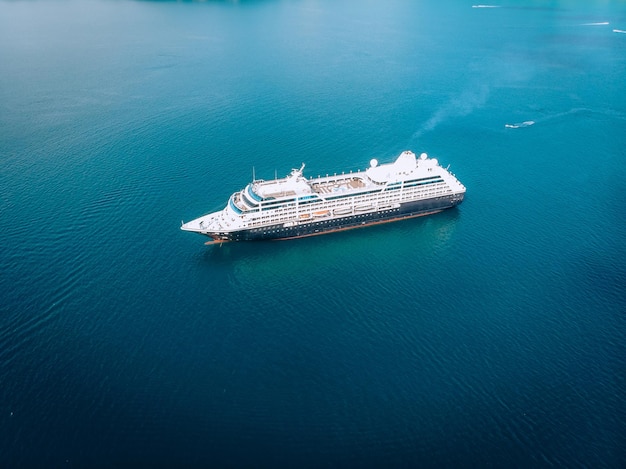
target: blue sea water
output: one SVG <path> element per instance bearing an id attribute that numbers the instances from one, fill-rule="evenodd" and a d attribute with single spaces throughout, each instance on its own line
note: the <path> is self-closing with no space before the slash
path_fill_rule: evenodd
<path id="1" fill-rule="evenodd" d="M 624 467 L 626 459 L 626 35 L 626 3 L 618 1 L 505 1 L 484 9 L 465 1 L 332 1 L 328 0 L 168 2 L 119 0 L 0 2 L 0 467 Z M 253 176 L 269 179 L 305 162 L 307 175 L 364 168 L 372 157 L 387 162 L 406 149 L 435 156 L 467 185 L 467 198 L 459 208 L 424 218 L 294 241 L 204 246 L 204 238 L 178 230 L 181 223 L 220 207 Z"/>

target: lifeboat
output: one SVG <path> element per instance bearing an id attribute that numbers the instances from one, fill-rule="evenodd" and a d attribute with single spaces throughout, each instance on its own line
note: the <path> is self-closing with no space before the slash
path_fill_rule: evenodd
<path id="1" fill-rule="evenodd" d="M 313 213 L 313 216 L 317 218 L 324 217 L 328 216 L 330 214 L 329 210 L 320 210 L 322 211 L 317 211 Z"/>
<path id="2" fill-rule="evenodd" d="M 343 215 L 351 213 L 352 209 L 348 207 L 349 208 L 341 208 L 333 210 L 333 213 L 336 215 Z"/>

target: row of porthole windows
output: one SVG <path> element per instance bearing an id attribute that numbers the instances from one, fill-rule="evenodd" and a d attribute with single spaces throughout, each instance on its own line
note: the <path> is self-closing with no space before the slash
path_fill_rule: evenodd
<path id="1" fill-rule="evenodd" d="M 272 216 L 273 215 L 261 215 L 263 216 L 257 218 L 256 220 L 261 220 L 277 219 L 276 215 Z M 329 206 L 323 208 L 330 210 L 336 208 L 350 208 L 352 207 L 340 206 Z M 288 211 L 283 215 L 292 215 L 297 213 L 294 211 Z M 388 200 L 382 200 L 383 202 L 388 202 Z M 290 219 L 289 217 L 285 219 Z M 379 203 L 381 200 L 378 201 Z"/>
<path id="2" fill-rule="evenodd" d="M 287 221 L 292 219 L 294 217 L 285 216 L 281 217 L 271 216 L 264 216 L 259 219 L 257 219 L 253 222 L 253 226 L 256 225 L 265 223 L 270 220 L 275 220 L 276 222 Z M 355 216 L 363 219 L 363 217 L 378 213 L 386 213 L 392 210 L 388 210 L 386 211 L 372 212 L 368 214 L 363 215 L 363 214 Z M 328 219 L 327 221 L 317 222 L 317 224 L 322 223 L 328 223 Z"/>
<path id="3" fill-rule="evenodd" d="M 278 209 L 272 214 L 265 214 L 260 217 L 262 219 L 267 219 L 276 218 L 276 215 L 281 215 L 287 216 L 292 215 L 298 213 L 295 209 Z M 387 196 L 380 197 L 374 202 L 388 202 L 400 199 L 396 196 L 387 195 Z M 351 208 L 344 205 L 335 204 L 331 204 L 326 206 L 318 208 L 330 209 L 328 210 L 339 208 Z M 316 210 L 313 207 L 312 210 Z"/>
<path id="4" fill-rule="evenodd" d="M 347 217 L 341 220 L 353 221 L 351 220 L 361 220 L 365 218 L 374 218 L 371 216 L 384 213 L 391 213 L 399 210 L 395 210 L 388 210 L 377 212 L 373 212 L 366 214 L 356 215 L 352 217 Z M 271 234 L 283 232 L 293 230 L 291 226 L 290 228 L 269 229 L 265 228 L 260 228 L 252 229 L 251 231 L 256 233 L 260 232 L 266 234 Z M 314 226 L 327 225 L 338 220 L 336 219 L 317 222 L 306 225 L 309 226 Z"/>
<path id="5" fill-rule="evenodd" d="M 257 224 L 271 219 L 275 219 L 280 222 L 292 218 L 297 213 L 295 207 L 291 206 L 286 209 L 282 208 L 278 208 L 275 212 L 271 214 L 263 215 L 254 222 L 253 223 Z M 421 195 L 443 193 L 443 190 L 438 190 L 437 186 L 425 191 L 422 189 L 418 190 L 412 189 L 405 194 L 404 200 L 407 199 L 406 195 L 417 192 L 417 195 Z M 376 202 L 388 202 L 400 199 L 396 194 L 387 194 L 377 198 Z M 327 209 L 344 208 L 346 205 L 336 204 L 331 204 L 322 208 Z M 358 201 L 364 199 L 360 196 L 355 199 L 355 203 Z M 445 192 L 450 192 L 448 188 Z M 316 210 L 312 206 L 311 210 Z"/>
<path id="6" fill-rule="evenodd" d="M 426 190 L 422 189 L 412 188 L 405 191 L 405 200 L 407 194 L 429 194 L 435 192 L 439 185 Z M 273 210 L 285 210 L 294 213 L 296 212 L 296 208 L 293 204 L 289 204 L 289 206 L 273 207 L 263 207 L 262 211 Z M 398 199 L 399 197 L 396 193 L 382 192 L 377 199 L 378 201 L 383 200 L 387 201 L 388 200 Z M 370 196 L 361 195 L 354 197 L 355 204 L 364 200 L 371 200 Z M 345 204 L 337 203 L 332 203 L 324 207 L 330 209 L 345 206 Z M 315 204 L 323 205 L 323 200 L 315 200 Z M 271 217 L 271 214 L 263 217 L 261 218 Z M 315 210 L 315 208 L 311 206 L 311 210 Z"/>

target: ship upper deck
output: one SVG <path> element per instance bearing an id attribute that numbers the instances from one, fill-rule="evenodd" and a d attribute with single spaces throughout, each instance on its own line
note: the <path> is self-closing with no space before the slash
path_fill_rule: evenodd
<path id="1" fill-rule="evenodd" d="M 252 186 L 255 193 L 264 199 L 272 199 L 309 194 L 313 192 L 311 187 L 306 179 L 302 178 L 299 180 L 291 180 L 288 178 L 270 181 L 256 181 Z"/>
<path id="2" fill-rule="evenodd" d="M 357 189 L 362 188 L 367 186 L 366 181 L 361 177 L 352 175 L 346 176 L 344 175 L 339 177 L 333 177 L 319 178 L 316 180 L 311 182 L 312 189 L 317 193 L 322 195 L 327 194 L 340 193 Z"/>
<path id="3" fill-rule="evenodd" d="M 318 194 L 322 196 L 329 194 L 342 193 L 366 187 L 372 183 L 367 180 L 365 173 L 357 173 L 353 174 L 347 174 L 314 178 L 308 180 L 302 176 L 295 178 L 289 176 L 285 178 L 271 181 L 255 181 L 252 186 L 253 191 L 259 196 L 266 200 L 295 197 L 312 194 Z"/>
<path id="4" fill-rule="evenodd" d="M 295 169 L 285 178 L 268 181 L 258 180 L 253 182 L 251 186 L 252 191 L 260 200 L 285 199 L 316 194 L 323 198 L 328 195 L 354 192 L 371 187 L 380 187 L 393 183 L 427 177 L 443 176 L 448 174 L 446 170 L 440 167 L 437 160 L 424 154 L 417 158 L 413 152 L 405 151 L 393 162 L 378 165 L 378 160 L 372 160 L 368 169 L 361 171 L 338 174 L 308 179 L 302 175 L 304 163 L 300 169 Z"/>
<path id="5" fill-rule="evenodd" d="M 287 177 L 269 181 L 259 180 L 252 182 L 252 191 L 264 200 L 288 197 L 294 197 L 300 195 L 311 194 L 313 191 L 308 181 L 301 175 L 304 168 L 304 163 L 300 169 L 293 169 Z"/>

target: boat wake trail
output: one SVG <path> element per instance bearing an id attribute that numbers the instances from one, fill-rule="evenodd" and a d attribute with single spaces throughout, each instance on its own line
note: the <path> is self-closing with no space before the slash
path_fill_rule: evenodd
<path id="1" fill-rule="evenodd" d="M 524 121 L 524 122 L 513 124 L 505 124 L 505 128 L 510 128 L 514 129 L 527 127 L 531 126 L 535 124 L 535 121 Z"/>
<path id="2" fill-rule="evenodd" d="M 478 5 L 472 5 L 472 8 L 500 8 L 500 6 L 498 5 L 488 5 L 480 4 Z"/>
<path id="3" fill-rule="evenodd" d="M 445 120 L 456 117 L 462 117 L 467 115 L 484 105 L 489 95 L 489 87 L 486 85 L 482 85 L 468 89 L 460 95 L 452 98 L 431 116 L 412 137 L 414 139 L 421 137 L 424 133 L 432 130 Z"/>
<path id="4" fill-rule="evenodd" d="M 614 29 L 613 28 L 613 32 L 618 33 L 626 34 L 626 30 Z"/>
<path id="5" fill-rule="evenodd" d="M 609 22 L 593 22 L 591 23 L 584 23 L 580 25 L 582 26 L 596 26 L 609 25 Z"/>
<path id="6" fill-rule="evenodd" d="M 573 108 L 569 110 L 549 115 L 539 118 L 536 120 L 530 120 L 518 123 L 510 124 L 505 124 L 504 127 L 508 129 L 515 129 L 528 127 L 537 124 L 542 124 L 559 119 L 577 116 L 587 116 L 598 115 L 617 120 L 626 121 L 626 113 L 608 109 L 597 109 L 597 110 L 586 108 Z"/>

